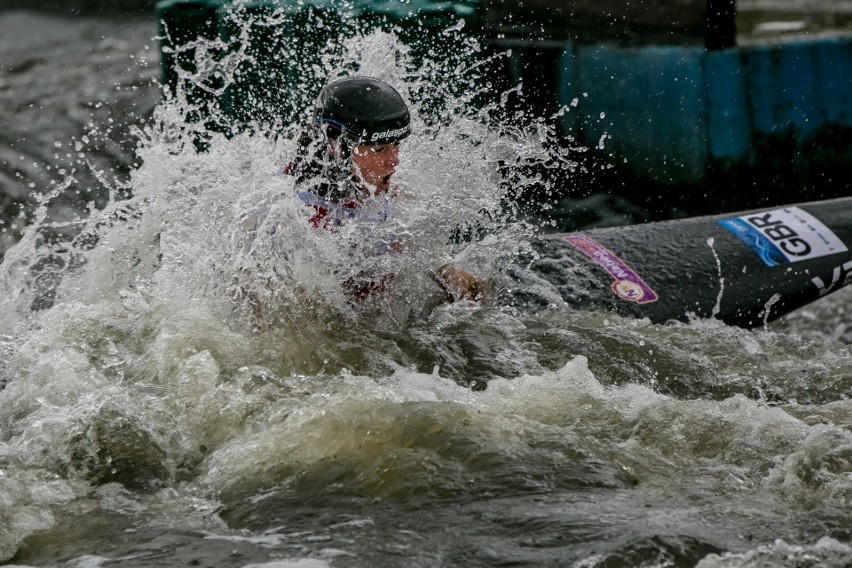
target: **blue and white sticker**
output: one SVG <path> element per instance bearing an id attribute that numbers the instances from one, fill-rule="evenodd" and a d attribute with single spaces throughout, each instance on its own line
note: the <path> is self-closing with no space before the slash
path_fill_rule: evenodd
<path id="1" fill-rule="evenodd" d="M 760 212 L 718 221 L 718 224 L 732 233 L 756 253 L 764 264 L 770 267 L 813 259 L 847 251 L 845 244 L 826 226 L 812 215 L 797 207 L 788 207 L 764 212 Z"/>

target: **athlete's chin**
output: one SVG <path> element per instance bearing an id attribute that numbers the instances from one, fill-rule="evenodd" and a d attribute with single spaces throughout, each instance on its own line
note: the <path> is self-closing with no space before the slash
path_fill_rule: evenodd
<path id="1" fill-rule="evenodd" d="M 387 192 L 390 188 L 390 176 L 386 176 L 386 177 L 379 179 L 374 185 L 377 193 L 382 193 Z"/>

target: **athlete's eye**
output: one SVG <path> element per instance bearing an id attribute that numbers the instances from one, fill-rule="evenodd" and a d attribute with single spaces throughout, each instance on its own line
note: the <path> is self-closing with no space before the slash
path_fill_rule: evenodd
<path id="1" fill-rule="evenodd" d="M 399 148 L 399 142 L 395 142 L 392 144 L 377 144 L 374 146 L 370 146 L 370 151 L 375 154 L 383 154 L 387 152 L 394 147 Z"/>

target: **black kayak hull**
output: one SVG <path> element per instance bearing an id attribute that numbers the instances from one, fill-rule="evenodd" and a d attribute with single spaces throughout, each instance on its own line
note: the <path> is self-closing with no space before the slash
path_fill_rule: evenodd
<path id="1" fill-rule="evenodd" d="M 759 326 L 838 290 L 852 281 L 852 197 L 742 212 L 652 223 L 623 227 L 597 229 L 561 236 L 572 262 L 585 266 L 585 286 L 608 290 L 608 294 L 592 296 L 606 308 L 628 316 L 647 318 L 656 323 L 697 318 L 715 318 L 729 324 L 749 328 Z"/>

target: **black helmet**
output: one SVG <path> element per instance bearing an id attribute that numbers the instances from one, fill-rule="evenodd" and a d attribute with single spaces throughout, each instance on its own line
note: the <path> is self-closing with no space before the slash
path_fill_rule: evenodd
<path id="1" fill-rule="evenodd" d="M 327 135 L 331 138 L 338 138 L 342 133 L 356 144 L 382 144 L 396 142 L 410 135 L 410 116 L 407 106 L 398 92 L 385 82 L 373 78 L 357 76 L 340 79 L 328 84 L 321 91 L 317 101 L 314 116 L 315 124 L 326 127 Z"/>

